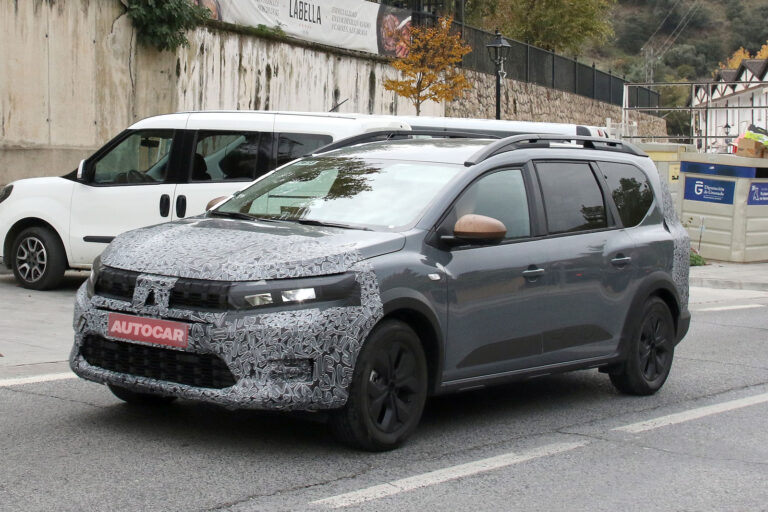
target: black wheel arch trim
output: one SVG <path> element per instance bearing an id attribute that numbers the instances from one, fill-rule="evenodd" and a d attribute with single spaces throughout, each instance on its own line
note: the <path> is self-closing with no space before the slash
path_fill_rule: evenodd
<path id="1" fill-rule="evenodd" d="M 422 298 L 405 296 L 394 297 L 388 300 L 385 292 L 382 297 L 384 315 L 382 319 L 395 318 L 405 322 L 415 331 L 422 343 L 427 361 L 429 385 L 428 394 L 435 394 L 441 388 L 444 359 L 444 337 L 437 314 L 431 306 Z"/>
<path id="2" fill-rule="evenodd" d="M 635 331 L 641 319 L 640 314 L 645 303 L 653 296 L 659 296 L 668 306 L 673 319 L 676 336 L 675 345 L 680 342 L 687 332 L 690 321 L 690 315 L 687 308 L 683 309 L 677 289 L 670 276 L 663 272 L 659 271 L 649 274 L 639 284 L 630 308 L 627 313 L 622 332 L 618 350 L 624 360 L 630 338 Z"/>

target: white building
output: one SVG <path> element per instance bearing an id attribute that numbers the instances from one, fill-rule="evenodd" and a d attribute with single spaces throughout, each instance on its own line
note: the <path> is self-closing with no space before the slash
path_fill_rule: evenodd
<path id="1" fill-rule="evenodd" d="M 693 106 L 703 108 L 694 112 L 693 125 L 698 136 L 718 136 L 722 138 L 697 139 L 697 145 L 703 148 L 704 141 L 708 140 L 707 150 L 711 152 L 726 152 L 727 143 L 732 143 L 737 137 L 745 132 L 750 124 L 768 130 L 768 59 L 748 59 L 742 61 L 738 69 L 729 69 L 719 70 L 711 83 L 695 86 L 694 91 Z"/>

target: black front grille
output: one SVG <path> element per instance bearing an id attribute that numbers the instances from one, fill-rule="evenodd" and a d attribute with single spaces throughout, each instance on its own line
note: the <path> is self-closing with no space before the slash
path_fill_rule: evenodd
<path id="1" fill-rule="evenodd" d="M 221 311 L 228 309 L 228 290 L 231 284 L 224 282 L 181 278 L 176 283 L 171 293 L 169 307 L 183 309 Z"/>
<path id="2" fill-rule="evenodd" d="M 95 288 L 96 295 L 120 300 L 131 301 L 133 296 L 137 278 L 139 274 L 138 272 L 129 271 L 108 267 L 103 267 L 99 273 Z"/>
<path id="3" fill-rule="evenodd" d="M 162 348 L 108 340 L 100 336 L 91 335 L 84 338 L 81 354 L 90 365 L 112 371 L 198 387 L 220 389 L 236 385 L 236 380 L 224 362 L 217 356 L 210 354 L 200 354 Z"/>

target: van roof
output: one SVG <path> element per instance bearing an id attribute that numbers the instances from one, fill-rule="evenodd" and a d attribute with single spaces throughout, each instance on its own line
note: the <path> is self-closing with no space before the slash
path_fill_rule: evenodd
<path id="1" fill-rule="evenodd" d="M 317 157 L 356 157 L 387 160 L 399 160 L 459 164 L 463 165 L 467 159 L 488 145 L 496 141 L 496 139 L 438 139 L 413 139 L 370 142 L 346 147 L 326 153 L 322 153 Z"/>

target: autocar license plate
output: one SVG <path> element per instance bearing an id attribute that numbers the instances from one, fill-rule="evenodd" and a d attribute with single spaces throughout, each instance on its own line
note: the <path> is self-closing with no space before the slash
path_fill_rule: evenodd
<path id="1" fill-rule="evenodd" d="M 188 325 L 180 322 L 146 318 L 109 312 L 108 319 L 108 336 L 121 339 L 155 344 L 180 348 L 186 348 L 188 344 Z"/>

